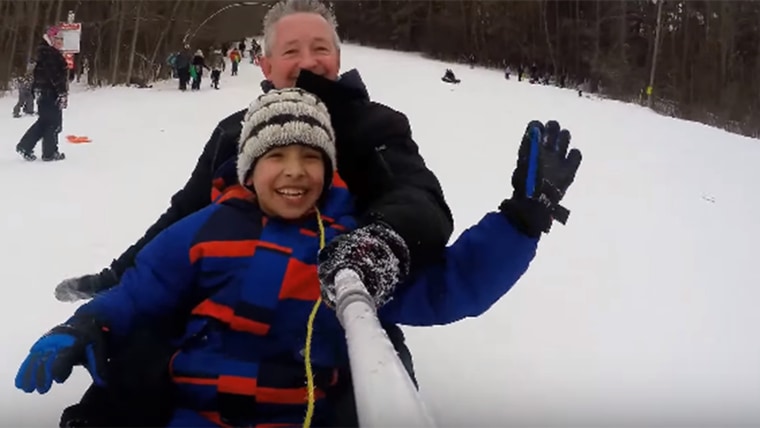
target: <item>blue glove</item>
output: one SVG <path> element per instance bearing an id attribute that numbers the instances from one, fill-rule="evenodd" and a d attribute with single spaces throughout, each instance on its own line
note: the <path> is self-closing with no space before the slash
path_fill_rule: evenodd
<path id="1" fill-rule="evenodd" d="M 29 354 L 22 363 L 15 378 L 15 386 L 25 392 L 30 393 L 37 391 L 41 394 L 47 393 L 50 389 L 54 380 L 58 383 L 63 383 L 70 375 L 74 366 L 83 364 L 89 372 L 95 384 L 101 386 L 105 385 L 104 372 L 106 365 L 106 358 L 104 346 L 104 328 L 94 320 L 89 318 L 81 319 L 73 317 L 67 323 L 57 326 L 41 337 L 32 347 Z"/>

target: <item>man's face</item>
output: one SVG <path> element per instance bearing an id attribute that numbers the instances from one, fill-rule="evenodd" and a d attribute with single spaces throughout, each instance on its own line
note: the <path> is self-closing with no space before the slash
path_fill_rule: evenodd
<path id="1" fill-rule="evenodd" d="M 273 83 L 274 87 L 278 89 L 294 87 L 300 70 L 305 69 L 331 80 L 337 80 L 340 66 L 340 53 L 335 45 L 332 30 L 328 22 L 318 14 L 308 13 L 299 13 L 285 16 L 275 24 L 273 42 L 269 56 L 261 58 L 260 64 L 265 77 Z"/>
<path id="2" fill-rule="evenodd" d="M 56 49 L 61 50 L 63 46 L 63 36 L 59 35 L 57 35 L 57 36 L 53 38 L 53 45 Z"/>

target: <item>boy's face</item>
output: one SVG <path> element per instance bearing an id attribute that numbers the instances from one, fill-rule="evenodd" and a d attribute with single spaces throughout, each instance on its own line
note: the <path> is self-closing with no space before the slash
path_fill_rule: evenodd
<path id="1" fill-rule="evenodd" d="M 325 172 L 323 156 L 320 151 L 300 144 L 294 144 L 288 146 L 271 149 L 260 158 L 246 184 L 252 185 L 255 190 L 260 207 L 265 214 L 289 220 L 297 219 L 302 217 L 315 207 L 323 189 Z"/>

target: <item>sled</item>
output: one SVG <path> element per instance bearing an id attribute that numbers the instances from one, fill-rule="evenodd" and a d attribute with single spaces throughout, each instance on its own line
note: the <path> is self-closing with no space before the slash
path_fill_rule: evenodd
<path id="1" fill-rule="evenodd" d="M 69 135 L 65 137 L 70 143 L 74 144 L 89 143 L 93 141 L 90 138 L 86 136 Z"/>

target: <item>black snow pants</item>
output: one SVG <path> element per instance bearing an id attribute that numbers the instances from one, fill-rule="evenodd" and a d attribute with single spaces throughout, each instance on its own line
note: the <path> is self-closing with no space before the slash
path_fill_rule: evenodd
<path id="1" fill-rule="evenodd" d="M 177 69 L 177 73 L 179 81 L 179 88 L 181 91 L 185 91 L 187 89 L 187 85 L 190 80 L 190 72 L 189 67 L 182 67 L 184 68 L 179 68 Z"/>
<path id="2" fill-rule="evenodd" d="M 221 73 L 221 70 L 216 69 L 211 72 L 211 77 L 212 85 L 215 89 L 219 89 L 219 85 Z"/>
<path id="3" fill-rule="evenodd" d="M 40 139 L 42 140 L 42 158 L 48 158 L 53 157 L 58 151 L 58 135 L 62 129 L 62 110 L 58 107 L 57 97 L 53 94 L 42 94 L 38 100 L 38 117 L 36 121 L 25 133 L 18 144 L 16 148 L 27 153 L 32 153 Z"/>

